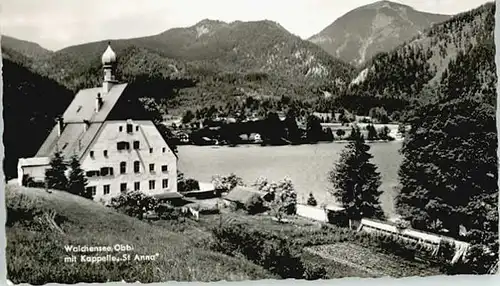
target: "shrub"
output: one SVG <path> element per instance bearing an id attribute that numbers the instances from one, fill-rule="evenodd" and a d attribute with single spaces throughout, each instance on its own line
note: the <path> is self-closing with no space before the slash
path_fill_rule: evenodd
<path id="1" fill-rule="evenodd" d="M 246 185 L 243 182 L 242 178 L 241 178 L 237 176 L 233 173 L 232 173 L 228 176 L 224 176 L 216 175 L 212 177 L 212 182 L 214 186 L 215 190 L 222 192 L 227 192 L 233 189 L 234 187 L 238 186 L 242 186 Z"/>
<path id="2" fill-rule="evenodd" d="M 257 194 L 256 194 L 252 196 L 245 202 L 244 206 L 246 211 L 250 214 L 255 214 L 263 212 L 265 210 L 264 206 L 264 202 L 262 198 Z"/>
<path id="3" fill-rule="evenodd" d="M 317 202 L 312 193 L 311 194 L 310 192 L 309 197 L 307 201 L 307 205 L 312 206 L 317 206 Z"/>
<path id="4" fill-rule="evenodd" d="M 158 200 L 151 196 L 149 196 L 140 191 L 128 191 L 130 192 L 123 193 L 118 196 L 111 199 L 110 206 L 123 213 L 136 218 L 142 219 L 145 213 L 149 211 L 155 211 L 158 206 Z"/>
<path id="5" fill-rule="evenodd" d="M 247 259 L 263 267 L 285 279 L 289 278 L 302 279 L 313 279 L 324 278 L 326 271 L 320 267 L 313 265 L 309 265 L 306 269 L 300 257 L 300 252 L 294 251 L 292 245 L 288 239 L 277 237 L 276 235 L 263 233 L 259 231 L 251 230 L 245 225 L 237 224 L 233 225 L 225 225 L 212 229 L 214 240 L 210 248 L 232 256 L 242 255 Z"/>
<path id="6" fill-rule="evenodd" d="M 199 183 L 197 180 L 193 179 L 183 179 L 179 181 L 178 182 L 178 192 L 183 193 L 189 192 L 195 190 L 199 190 Z"/>

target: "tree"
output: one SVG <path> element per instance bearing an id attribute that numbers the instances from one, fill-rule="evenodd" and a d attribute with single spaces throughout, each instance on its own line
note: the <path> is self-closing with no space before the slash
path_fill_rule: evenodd
<path id="1" fill-rule="evenodd" d="M 497 157 L 496 150 L 497 144 L 495 118 L 495 108 L 476 97 L 464 96 L 456 99 L 444 99 L 421 108 L 410 121 L 412 128 L 408 131 L 406 140 L 401 151 L 404 157 L 399 173 L 402 187 L 396 201 L 398 212 L 412 222 L 413 227 L 425 230 L 434 225 L 441 225 L 440 229 L 430 229 L 436 231 L 447 229 L 450 236 L 458 237 L 461 223 L 468 231 L 469 240 L 479 242 L 498 240 L 498 214 Z M 485 235 L 487 231 L 496 235 Z"/>
<path id="2" fill-rule="evenodd" d="M 368 138 L 366 139 L 371 140 L 376 140 L 378 139 L 378 135 L 376 130 L 374 126 L 371 124 L 370 124 L 366 127 L 368 131 Z"/>
<path id="3" fill-rule="evenodd" d="M 380 175 L 377 171 L 377 167 L 369 161 L 373 156 L 368 152 L 370 148 L 365 142 L 358 130 L 353 133 L 355 137 L 354 141 L 350 142 L 342 152 L 339 160 L 329 174 L 329 180 L 332 184 L 333 188 L 331 191 L 332 195 L 343 205 L 351 219 L 372 218 L 383 218 L 384 214 L 380 205 L 379 198 L 382 192 L 378 190 L 381 183 Z"/>
<path id="4" fill-rule="evenodd" d="M 317 206 L 317 202 L 312 193 L 310 193 L 307 201 L 307 205 L 312 206 Z"/>
<path id="5" fill-rule="evenodd" d="M 154 211 L 158 208 L 159 204 L 157 199 L 152 196 L 147 195 L 141 191 L 130 191 L 125 193 L 122 193 L 118 196 L 112 198 L 110 204 L 113 208 L 119 211 L 132 217 L 135 217 L 142 220 L 145 213 L 149 211 Z"/>
<path id="6" fill-rule="evenodd" d="M 369 116 L 379 122 L 379 123 L 386 124 L 389 122 L 389 118 L 387 112 L 384 107 L 376 107 L 369 110 Z"/>
<path id="7" fill-rule="evenodd" d="M 232 173 L 228 176 L 224 176 L 216 175 L 212 177 L 212 182 L 216 190 L 222 192 L 227 192 L 231 190 L 237 186 L 245 186 L 245 185 L 242 178 L 237 176 L 233 173 Z"/>
<path id="8" fill-rule="evenodd" d="M 70 166 L 70 170 L 68 184 L 67 191 L 75 195 L 81 196 L 85 198 L 92 199 L 93 197 L 91 191 L 86 189 L 86 186 L 88 182 L 82 169 L 78 157 L 75 155 L 71 157 Z"/>
<path id="9" fill-rule="evenodd" d="M 295 112 L 293 110 L 289 110 L 285 119 L 284 124 L 287 131 L 287 139 L 293 143 L 299 142 L 301 139 L 301 133 L 297 125 Z"/>
<path id="10" fill-rule="evenodd" d="M 341 129 L 339 129 L 336 131 L 336 135 L 340 138 L 341 138 L 345 135 L 345 131 Z"/>
<path id="11" fill-rule="evenodd" d="M 45 171 L 45 180 L 47 184 L 48 188 L 53 189 L 62 190 L 66 190 L 68 185 L 68 181 L 65 174 L 67 167 L 61 152 L 57 151 L 51 159 L 50 163 L 50 167 Z"/>
<path id="12" fill-rule="evenodd" d="M 184 114 L 182 118 L 182 123 L 185 124 L 191 122 L 194 118 L 195 120 L 195 116 L 191 110 L 187 110 Z"/>
<path id="13" fill-rule="evenodd" d="M 291 180 L 286 178 L 276 184 L 274 200 L 271 203 L 271 210 L 277 220 L 281 222 L 285 215 L 291 215 L 296 213 L 297 195 Z"/>
<path id="14" fill-rule="evenodd" d="M 386 126 L 385 126 L 381 128 L 378 133 L 378 137 L 382 140 L 389 140 L 393 139 L 390 135 L 389 137 L 390 131 L 390 129 Z"/>
<path id="15" fill-rule="evenodd" d="M 406 127 L 404 123 L 402 123 L 398 125 L 398 133 L 401 134 L 402 137 L 404 137 L 406 133 Z"/>
<path id="16" fill-rule="evenodd" d="M 194 179 L 189 178 L 187 179 L 178 180 L 177 184 L 178 186 L 178 192 L 180 193 L 184 193 L 189 192 L 195 190 L 199 190 L 199 183 L 198 181 Z"/>

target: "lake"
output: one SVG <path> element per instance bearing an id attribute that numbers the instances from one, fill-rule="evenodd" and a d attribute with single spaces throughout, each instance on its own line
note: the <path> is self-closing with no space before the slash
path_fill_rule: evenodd
<path id="1" fill-rule="evenodd" d="M 184 173 L 186 178 L 193 178 L 202 182 L 209 182 L 214 174 L 225 175 L 233 173 L 242 178 L 247 184 L 251 184 L 262 175 L 272 181 L 278 181 L 286 177 L 291 179 L 297 191 L 299 202 L 305 203 L 310 192 L 312 192 L 319 204 L 324 203 L 335 203 L 334 199 L 328 192 L 330 185 L 327 174 L 333 167 L 346 143 L 320 143 L 312 145 L 286 146 L 272 146 L 264 147 L 257 145 L 241 145 L 236 147 L 216 146 L 179 146 L 179 170 Z M 381 197 L 382 206 L 387 215 L 394 215 L 394 206 L 393 202 L 395 195 L 393 188 L 398 182 L 397 173 L 403 157 L 398 152 L 401 147 L 402 142 L 391 142 L 389 143 L 372 143 L 370 151 L 373 156 L 372 162 L 376 164 L 381 175 L 382 181 L 381 190 L 384 192 Z"/>

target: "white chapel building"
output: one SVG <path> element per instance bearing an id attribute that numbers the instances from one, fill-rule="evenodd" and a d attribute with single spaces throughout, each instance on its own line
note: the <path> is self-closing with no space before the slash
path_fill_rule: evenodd
<path id="1" fill-rule="evenodd" d="M 82 168 L 86 173 L 88 185 L 94 196 L 94 200 L 102 200 L 107 201 L 112 197 L 130 190 L 139 190 L 151 195 L 158 195 L 177 192 L 177 157 L 151 120 L 146 117 L 132 115 L 129 108 L 130 98 L 141 96 L 128 89 L 128 83 L 119 83 L 115 78 L 114 74 L 116 67 L 117 57 L 109 44 L 102 57 L 102 61 L 104 72 L 104 79 L 101 87 L 80 90 L 39 149 L 34 158 L 19 158 L 18 167 L 18 181 L 21 185 L 24 176 L 27 175 L 36 181 L 44 181 L 45 171 L 49 166 L 50 159 L 57 151 L 61 152 L 65 160 L 69 160 L 73 155 L 78 156 Z"/>

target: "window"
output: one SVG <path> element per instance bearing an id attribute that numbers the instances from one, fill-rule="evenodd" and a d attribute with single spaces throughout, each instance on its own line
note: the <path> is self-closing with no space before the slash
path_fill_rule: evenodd
<path id="1" fill-rule="evenodd" d="M 155 167 L 154 164 L 149 164 L 149 170 L 150 172 L 154 172 Z"/>
<path id="2" fill-rule="evenodd" d="M 153 153 L 153 148 L 149 148 L 149 153 Z"/>
<path id="3" fill-rule="evenodd" d="M 134 164 L 134 171 L 135 173 L 139 173 L 140 171 L 140 163 L 139 161 L 135 161 Z"/>
<path id="4" fill-rule="evenodd" d="M 139 149 L 140 144 L 139 141 L 134 141 L 133 144 L 133 148 L 135 149 Z"/>
<path id="5" fill-rule="evenodd" d="M 90 170 L 92 171 L 87 171 L 86 173 L 86 177 L 95 177 L 100 176 L 100 172 L 97 170 Z"/>
<path id="6" fill-rule="evenodd" d="M 164 146 L 162 149 L 163 154 L 164 153 L 166 152 L 166 148 Z"/>
<path id="7" fill-rule="evenodd" d="M 90 151 L 90 156 L 93 160 L 94 158 L 94 151 Z"/>
<path id="8" fill-rule="evenodd" d="M 151 190 L 155 189 L 155 180 L 150 180 L 149 183 L 149 189 Z"/>
<path id="9" fill-rule="evenodd" d="M 96 187 L 94 186 L 90 186 L 92 187 L 87 187 L 86 189 L 88 193 L 89 191 L 92 195 L 93 196 L 97 195 L 96 194 Z"/>
<path id="10" fill-rule="evenodd" d="M 104 185 L 103 188 L 103 194 L 106 195 L 110 193 L 110 185 Z"/>
<path id="11" fill-rule="evenodd" d="M 106 150 L 103 151 L 103 156 L 107 158 L 108 156 L 108 151 Z"/>
<path id="12" fill-rule="evenodd" d="M 163 179 L 162 182 L 162 188 L 168 188 L 168 179 Z"/>
<path id="13" fill-rule="evenodd" d="M 127 183 L 121 183 L 120 186 L 120 191 L 123 193 L 127 191 Z"/>
<path id="14" fill-rule="evenodd" d="M 117 145 L 117 149 L 120 150 L 126 150 L 130 149 L 130 144 L 128 142 L 120 141 L 122 142 L 118 142 Z"/>
<path id="15" fill-rule="evenodd" d="M 134 189 L 135 191 L 139 191 L 140 189 L 140 182 L 134 182 Z"/>
<path id="16" fill-rule="evenodd" d="M 120 165 L 120 173 L 122 174 L 126 173 L 126 162 L 121 162 Z"/>
<path id="17" fill-rule="evenodd" d="M 136 126 L 136 131 L 139 131 L 139 125 Z"/>
<path id="18" fill-rule="evenodd" d="M 132 133 L 133 132 L 133 128 L 132 124 L 127 124 L 127 133 Z"/>
<path id="19" fill-rule="evenodd" d="M 122 132 L 123 130 L 123 126 L 119 126 L 119 132 Z"/>
<path id="20" fill-rule="evenodd" d="M 168 165 L 162 165 L 162 172 L 168 172 Z"/>
<path id="21" fill-rule="evenodd" d="M 113 168 L 109 167 L 103 167 L 102 169 L 101 167 L 100 174 L 102 176 L 112 176 L 113 174 Z"/>

